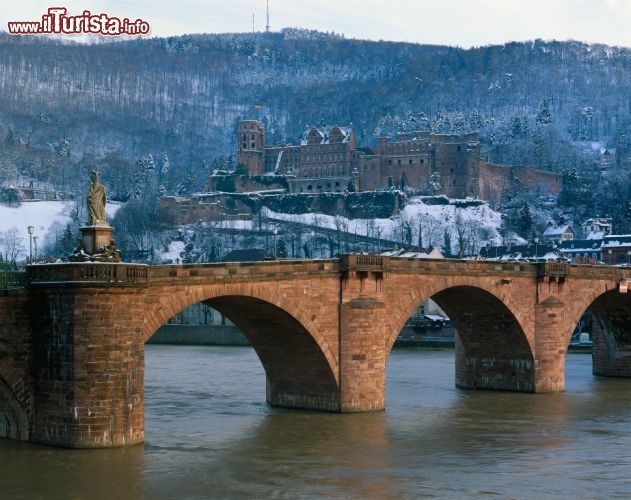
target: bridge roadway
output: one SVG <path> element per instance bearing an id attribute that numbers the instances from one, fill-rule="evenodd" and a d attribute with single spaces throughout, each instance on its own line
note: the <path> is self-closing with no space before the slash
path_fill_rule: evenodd
<path id="1" fill-rule="evenodd" d="M 129 264 L 69 263 L 27 266 L 26 282 L 0 293 L 0 436 L 70 447 L 108 447 L 141 443 L 144 438 L 144 344 L 164 322 L 191 304 L 203 302 L 225 314 L 240 328 L 256 351 L 266 372 L 268 403 L 276 406 L 342 412 L 384 409 L 386 361 L 399 332 L 418 306 L 431 296 L 449 316 L 458 332 L 455 351 L 456 384 L 462 388 L 539 392 L 563 391 L 566 350 L 573 330 L 586 310 L 593 312 L 593 370 L 596 375 L 631 377 L 631 300 L 626 291 L 631 269 L 620 267 L 453 260 L 426 260 L 365 255 L 345 255 L 338 259 L 157 266 Z"/>

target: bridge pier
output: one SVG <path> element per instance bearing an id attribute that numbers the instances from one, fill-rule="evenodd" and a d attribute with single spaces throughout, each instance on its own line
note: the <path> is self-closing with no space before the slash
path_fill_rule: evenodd
<path id="1" fill-rule="evenodd" d="M 341 305 L 340 374 L 340 412 L 351 412 L 373 410 L 380 410 L 385 408 L 385 398 L 386 336 L 383 335 L 384 325 L 385 304 L 369 297 L 361 296 Z"/>
<path id="2" fill-rule="evenodd" d="M 54 285 L 33 288 L 28 306 L 33 338 L 34 406 L 31 441 L 73 448 L 100 448 L 136 444 L 144 442 L 144 343 L 140 333 L 144 317 L 140 288 L 123 286 L 92 287 L 78 284 L 72 285 Z"/>
<path id="3" fill-rule="evenodd" d="M 567 327 L 564 315 L 565 313 L 564 304 L 551 296 L 544 301 L 535 305 L 535 355 L 534 392 L 540 393 L 565 391 L 565 361 L 567 349 L 566 339 L 562 334 L 567 331 Z"/>

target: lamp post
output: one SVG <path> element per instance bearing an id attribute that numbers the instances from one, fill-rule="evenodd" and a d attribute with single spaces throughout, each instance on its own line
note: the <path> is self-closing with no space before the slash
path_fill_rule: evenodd
<path id="1" fill-rule="evenodd" d="M 381 251 L 381 246 L 380 242 L 381 234 L 382 230 L 381 227 L 377 227 L 378 245 L 378 253 L 382 252 Z"/>
<path id="2" fill-rule="evenodd" d="M 608 263 L 611 267 L 612 251 L 610 248 L 608 251 L 608 261 L 609 261 Z"/>
<path id="3" fill-rule="evenodd" d="M 315 243 L 314 239 L 315 235 L 315 231 L 312 230 L 310 233 L 311 241 L 311 258 L 314 259 L 315 257 L 314 252 L 315 254 Z"/>
<path id="4" fill-rule="evenodd" d="M 274 257 L 276 260 L 277 256 L 277 238 L 278 230 L 275 226 L 273 229 L 274 239 Z"/>
<path id="5" fill-rule="evenodd" d="M 535 260 L 538 260 L 538 237 L 536 237 L 534 238 L 535 246 Z"/>
<path id="6" fill-rule="evenodd" d="M 38 258 L 38 236 L 33 236 L 33 241 L 35 249 L 34 252 L 34 257 L 36 261 Z"/>
<path id="7" fill-rule="evenodd" d="M 627 251 L 627 264 L 628 266 L 631 265 L 631 251 Z"/>
<path id="8" fill-rule="evenodd" d="M 27 229 L 29 236 L 29 264 L 33 263 L 32 262 L 32 246 L 33 240 L 34 226 L 28 226 Z"/>

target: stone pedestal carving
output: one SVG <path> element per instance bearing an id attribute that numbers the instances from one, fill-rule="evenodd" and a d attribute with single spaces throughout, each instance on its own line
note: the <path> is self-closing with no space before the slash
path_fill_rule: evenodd
<path id="1" fill-rule="evenodd" d="M 97 225 L 85 226 L 80 228 L 85 252 L 90 255 L 101 253 L 101 250 L 107 247 L 112 240 L 113 229 L 111 226 Z"/>
<path id="2" fill-rule="evenodd" d="M 73 253 L 69 256 L 69 260 L 75 262 L 84 262 L 88 261 L 97 262 L 121 262 L 121 253 L 116 247 L 115 243 L 112 237 L 114 229 L 108 225 L 94 225 L 81 227 L 82 238 L 78 240 Z"/>

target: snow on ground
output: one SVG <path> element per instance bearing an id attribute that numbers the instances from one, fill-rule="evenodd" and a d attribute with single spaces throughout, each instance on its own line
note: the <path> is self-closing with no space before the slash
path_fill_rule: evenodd
<path id="1" fill-rule="evenodd" d="M 33 236 L 38 236 L 38 248 L 43 248 L 46 243 L 46 238 L 52 223 L 57 222 L 64 226 L 72 221 L 70 215 L 74 202 L 62 201 L 34 201 L 32 202 L 23 202 L 17 207 L 13 207 L 0 205 L 0 233 L 5 232 L 14 227 L 19 230 L 19 234 L 23 239 L 23 244 L 28 246 L 29 241 L 28 226 L 34 226 L 34 231 Z M 108 218 L 111 218 L 122 205 L 119 203 L 107 203 L 106 208 Z"/>
<path id="2" fill-rule="evenodd" d="M 161 261 L 166 262 L 179 263 L 181 258 L 180 256 L 184 249 L 186 244 L 182 241 L 177 240 L 169 243 L 167 251 L 160 254 Z"/>
<path id="3" fill-rule="evenodd" d="M 270 219 L 294 222 L 310 226 L 342 230 L 347 232 L 375 237 L 379 234 L 381 238 L 396 241 L 401 239 L 401 224 L 406 221 L 415 231 L 414 244 L 418 241 L 418 231 L 421 226 L 424 232 L 431 232 L 431 243 L 424 234 L 424 246 L 441 246 L 444 229 L 448 229 L 454 237 L 455 227 L 457 223 L 465 225 L 474 225 L 488 235 L 483 244 L 492 239 L 496 244 L 502 243 L 498 231 L 501 225 L 501 214 L 491 209 L 486 203 L 476 206 L 461 208 L 454 205 L 426 205 L 421 198 L 410 198 L 399 215 L 384 219 L 349 219 L 339 216 L 331 216 L 318 213 L 292 214 L 276 213 L 264 207 L 261 214 Z"/>
<path id="4" fill-rule="evenodd" d="M 28 245 L 29 241 L 28 226 L 34 226 L 34 231 L 33 236 L 38 236 L 38 247 L 42 248 L 45 243 L 46 237 L 51 224 L 56 221 L 65 225 L 72 221 L 69 215 L 71 208 L 69 202 L 55 201 L 41 201 L 39 202 L 26 202 L 22 203 L 17 207 L 11 207 L 0 205 L 0 233 L 5 232 L 14 227 L 19 230 L 19 234 L 23 239 L 23 244 Z"/>

